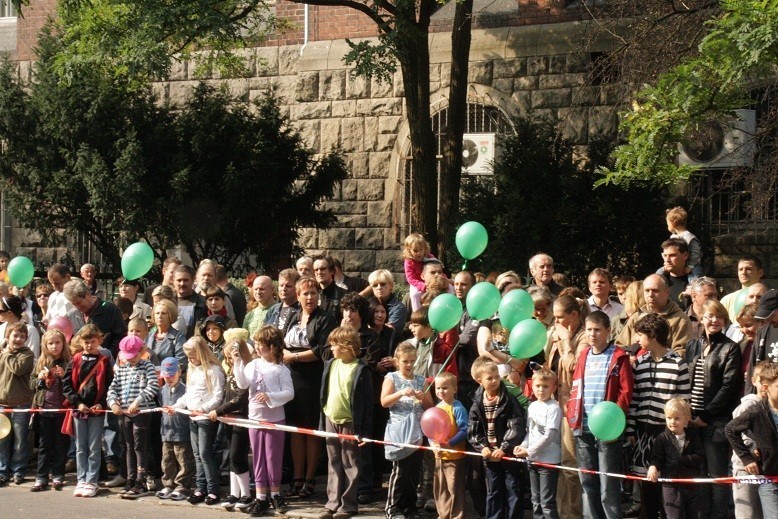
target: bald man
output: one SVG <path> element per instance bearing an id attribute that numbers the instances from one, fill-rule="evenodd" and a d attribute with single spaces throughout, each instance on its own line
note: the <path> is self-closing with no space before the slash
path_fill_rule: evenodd
<path id="1" fill-rule="evenodd" d="M 652 274 L 645 278 L 643 285 L 643 291 L 646 304 L 637 312 L 630 317 L 621 333 L 617 337 L 616 342 L 620 345 L 629 348 L 637 343 L 634 328 L 636 322 L 648 313 L 652 313 L 660 315 L 667 319 L 670 325 L 670 333 L 669 340 L 671 348 L 684 357 L 686 345 L 692 337 L 692 324 L 685 312 L 674 301 L 670 300 L 670 291 L 667 282 L 663 276 L 656 274 Z"/>
<path id="2" fill-rule="evenodd" d="M 269 310 L 276 303 L 274 286 L 271 278 L 267 276 L 263 275 L 255 278 L 251 288 L 252 310 L 247 313 L 243 322 L 243 328 L 249 330 L 249 336 L 253 337 L 255 332 L 264 324 Z"/>

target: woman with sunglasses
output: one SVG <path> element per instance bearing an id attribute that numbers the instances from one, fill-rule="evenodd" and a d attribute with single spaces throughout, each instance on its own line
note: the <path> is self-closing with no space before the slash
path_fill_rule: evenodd
<path id="1" fill-rule="evenodd" d="M 49 284 L 43 283 L 36 287 L 32 305 L 33 321 L 32 321 L 39 333 L 43 333 L 44 329 L 42 325 L 42 321 L 47 312 L 50 294 L 53 290 Z"/>
<path id="2" fill-rule="evenodd" d="M 8 325 L 20 322 L 25 311 L 26 304 L 22 298 L 14 295 L 10 295 L 0 298 L 0 337 L 5 337 L 5 332 Z M 36 361 L 40 355 L 40 334 L 34 325 L 24 323 L 27 328 L 27 340 L 24 345 L 28 347 L 32 350 Z"/>

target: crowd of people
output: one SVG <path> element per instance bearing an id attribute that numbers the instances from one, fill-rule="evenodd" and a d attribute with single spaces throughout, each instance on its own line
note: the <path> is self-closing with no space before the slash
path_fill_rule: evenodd
<path id="1" fill-rule="evenodd" d="M 679 518 L 778 518 L 778 295 L 761 282 L 765 271 L 759 258 L 743 255 L 736 266 L 741 288 L 722 297 L 715 279 L 702 275 L 699 241 L 685 228 L 685 211 L 676 207 L 666 214 L 671 237 L 661 245 L 663 267 L 641 280 L 595 267 L 588 276 L 588 295 L 554 271 L 553 258 L 541 252 L 529 259 L 527 280 L 514 271 L 448 273 L 420 234 L 406 237 L 403 252 L 407 298 L 398 297 L 392 272 L 377 269 L 364 279 L 344 275 L 341 263 L 329 256 L 303 257 L 272 279 L 264 274 L 247 276 L 248 296 L 230 283 L 224 267 L 205 259 L 194 269 L 172 256 L 163 262 L 161 283 L 143 287 L 139 281 L 119 278 L 116 299 L 108 301 L 91 265 L 83 265 L 78 279 L 61 263 L 49 267 L 46 280 L 30 288 L 0 283 L 0 407 L 6 408 L 12 431 L 0 441 L 0 486 L 26 481 L 32 426 L 38 449 L 33 492 L 63 489 L 68 464 L 76 467 L 75 497 L 96 496 L 101 480 L 127 500 L 147 496 L 220 506 L 253 514 L 286 513 L 293 502 L 322 491 L 315 482 L 320 459 L 325 454 L 328 468 L 323 519 L 352 517 L 361 506 L 384 498 L 387 519 L 413 519 L 423 508 L 443 518 L 464 518 L 469 510 L 489 519 L 524 517 L 526 493 L 534 518 L 616 518 L 633 516 Z M 533 317 L 547 328 L 547 346 L 532 359 L 513 358 L 499 315 L 474 320 L 466 309 L 456 327 L 437 331 L 430 324 L 428 305 L 439 295 L 452 292 L 465 306 L 469 291 L 479 282 L 493 283 L 503 296 L 513 290 L 526 289 L 534 304 Z M 590 413 L 604 400 L 617 404 L 628 418 L 624 432 L 611 442 L 598 438 L 589 427 Z M 422 421 L 432 406 L 444 412 L 448 430 L 442 437 L 424 438 Z M 678 479 L 739 476 L 725 484 L 683 483 Z M 284 432 L 286 426 L 323 431 L 327 436 Z M 222 493 L 221 470 L 229 471 L 229 491 Z M 633 483 L 609 474 L 633 474 L 644 478 Z M 261 420 L 266 429 L 240 426 Z M 281 487 L 288 466 L 288 487 Z M 559 465 L 583 470 L 558 470 Z"/>

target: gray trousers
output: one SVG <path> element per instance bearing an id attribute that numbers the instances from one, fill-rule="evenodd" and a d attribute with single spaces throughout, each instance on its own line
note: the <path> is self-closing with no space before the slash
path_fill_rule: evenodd
<path id="1" fill-rule="evenodd" d="M 191 442 L 170 442 L 166 441 L 162 443 L 162 458 L 161 463 L 162 473 L 162 482 L 165 487 L 173 489 L 176 491 L 184 491 L 189 492 L 192 487 L 193 479 L 195 475 L 195 462 Z"/>
<path id="2" fill-rule="evenodd" d="M 360 450 L 355 441 L 332 438 L 326 438 L 326 449 L 328 457 L 327 503 L 325 508 L 333 512 L 341 512 L 356 513 L 358 508 L 357 496 L 360 461 Z M 325 417 L 325 431 L 340 434 L 353 435 L 353 422 L 341 424 L 335 424 Z"/>

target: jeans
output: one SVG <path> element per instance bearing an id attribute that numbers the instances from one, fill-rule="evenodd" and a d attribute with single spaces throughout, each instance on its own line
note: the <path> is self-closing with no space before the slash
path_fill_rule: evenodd
<path id="1" fill-rule="evenodd" d="M 517 462 L 509 461 L 490 462 L 485 462 L 486 468 L 487 496 L 486 501 L 486 519 L 518 519 L 523 518 L 523 505 L 524 493 L 522 487 L 521 465 Z"/>
<path id="2" fill-rule="evenodd" d="M 557 470 L 532 466 L 529 469 L 529 477 L 531 489 L 531 499 L 533 510 L 533 519 L 559 519 L 556 500 L 556 492 L 559 473 Z"/>
<path id="3" fill-rule="evenodd" d="M 758 492 L 762 507 L 763 514 L 766 519 L 768 517 L 773 518 L 778 517 L 778 484 L 770 482 L 759 485 Z"/>
<path id="4" fill-rule="evenodd" d="M 196 482 L 197 490 L 209 494 L 219 495 L 220 479 L 219 464 L 220 460 L 215 459 L 213 447 L 217 432 L 218 424 L 207 420 L 190 420 L 190 437 L 194 456 L 196 464 Z"/>
<path id="5" fill-rule="evenodd" d="M 724 477 L 729 475 L 730 446 L 727 440 L 721 435 L 717 434 L 713 425 L 708 425 L 701 428 L 701 435 L 705 456 L 706 471 L 709 477 Z M 707 519 L 727 519 L 729 503 L 732 494 L 731 487 L 727 485 L 715 484 L 703 485 L 703 494 L 701 494 L 701 501 L 709 506 L 708 513 L 703 512 Z"/>
<path id="6" fill-rule="evenodd" d="M 64 481 L 64 471 L 67 455 L 71 440 L 70 436 L 61 433 L 61 429 L 64 419 L 64 414 L 56 413 L 50 415 L 42 414 L 38 417 L 39 421 L 39 444 L 38 461 L 36 477 L 36 483 L 41 484 L 48 483 L 50 472 L 54 481 Z"/>
<path id="7" fill-rule="evenodd" d="M 96 485 L 98 483 L 101 460 L 101 444 L 103 432 L 104 416 L 100 415 L 90 415 L 85 419 L 74 418 L 74 426 L 76 438 L 77 481 L 83 483 L 91 483 Z"/>
<path id="8" fill-rule="evenodd" d="M 119 417 L 111 413 L 106 413 L 103 432 L 103 449 L 105 453 L 105 458 L 106 462 L 112 462 L 118 465 L 123 457 L 123 446 L 119 431 L 121 426 Z"/>
<path id="9" fill-rule="evenodd" d="M 29 460 L 29 444 L 28 437 L 30 416 L 29 413 L 23 413 L 16 412 L 6 415 L 10 420 L 11 424 L 11 433 L 4 438 L 0 440 L 0 476 L 8 479 L 12 476 L 23 476 Z"/>
<path id="10" fill-rule="evenodd" d="M 621 494 L 621 483 L 619 479 L 603 475 L 579 473 L 582 489 L 583 517 L 587 519 L 620 519 L 622 515 L 620 498 Z M 576 437 L 576 454 L 579 468 L 614 473 L 623 473 L 623 465 L 622 442 L 621 438 L 610 442 L 602 442 L 594 437 L 591 433 L 584 433 Z"/>
<path id="11" fill-rule="evenodd" d="M 148 446 L 149 427 L 151 415 L 147 414 L 139 414 L 134 416 L 124 415 L 120 417 L 120 423 L 125 441 L 127 479 L 139 483 L 145 483 L 149 469 Z"/>

